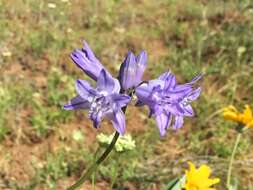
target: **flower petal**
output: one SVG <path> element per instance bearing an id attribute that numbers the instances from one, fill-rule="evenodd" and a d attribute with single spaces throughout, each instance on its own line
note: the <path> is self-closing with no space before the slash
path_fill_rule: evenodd
<path id="1" fill-rule="evenodd" d="M 88 109 L 90 107 L 90 103 L 86 100 L 80 97 L 81 96 L 77 96 L 75 97 L 72 99 L 71 99 L 69 103 L 64 105 L 64 109 L 66 110 L 81 109 Z"/>
<path id="2" fill-rule="evenodd" d="M 174 75 L 169 71 L 170 72 L 166 72 L 159 76 L 159 79 L 164 81 L 165 82 L 164 86 L 164 90 L 170 90 L 172 89 L 176 86 L 177 82 L 176 84 L 176 79 L 175 75 Z"/>
<path id="3" fill-rule="evenodd" d="M 107 72 L 103 69 L 100 74 L 98 78 L 97 85 L 97 90 L 99 91 L 103 91 L 109 93 L 109 94 L 114 93 L 118 93 L 120 90 L 120 85 L 117 79 L 115 79 Z"/>
<path id="4" fill-rule="evenodd" d="M 87 57 L 89 60 L 98 61 L 99 62 L 96 57 L 92 50 L 86 41 L 84 41 L 83 44 L 83 49 L 82 47 L 83 52 L 85 52 Z"/>
<path id="5" fill-rule="evenodd" d="M 239 114 L 236 113 L 231 111 L 226 111 L 224 112 L 223 113 L 223 117 L 227 120 L 235 121 L 236 122 L 240 122 L 240 119 Z"/>
<path id="6" fill-rule="evenodd" d="M 175 122 L 173 128 L 174 129 L 178 129 L 182 127 L 183 125 L 184 120 L 183 122 L 183 116 L 175 116 Z"/>
<path id="7" fill-rule="evenodd" d="M 76 90 L 77 92 L 80 96 L 81 97 L 86 100 L 91 101 L 90 99 L 97 94 L 96 93 L 96 92 L 87 81 L 83 80 L 77 80 L 76 83 Z"/>
<path id="8" fill-rule="evenodd" d="M 210 166 L 205 165 L 201 165 L 200 168 L 197 169 L 193 163 L 189 162 L 188 161 L 189 167 L 189 169 L 185 171 L 186 176 L 186 180 L 184 184 L 184 189 L 187 190 L 191 190 L 192 188 L 196 189 L 211 190 L 215 190 L 212 186 L 217 183 L 219 183 L 219 179 L 217 178 L 209 178 L 209 177 L 211 173 L 211 168 L 208 167 Z"/>
<path id="9" fill-rule="evenodd" d="M 152 92 L 152 88 L 149 87 L 151 86 L 147 86 L 149 85 L 145 83 L 136 88 L 135 93 L 136 91 L 136 96 L 138 97 L 138 101 L 143 102 L 141 103 L 145 103 L 147 104 L 150 100 L 150 95 Z"/>
<path id="10" fill-rule="evenodd" d="M 131 99 L 130 96 L 122 94 L 112 94 L 111 96 L 113 103 L 114 101 L 119 108 L 123 107 L 127 105 Z"/>
<path id="11" fill-rule="evenodd" d="M 184 116 L 193 117 L 194 115 L 194 111 L 191 105 L 186 105 L 188 106 L 184 106 L 183 110 L 184 108 Z"/>
<path id="12" fill-rule="evenodd" d="M 201 74 L 193 78 L 190 82 L 185 84 L 186 85 L 193 85 L 194 84 L 201 79 L 204 75 L 205 74 Z"/>
<path id="13" fill-rule="evenodd" d="M 172 113 L 173 115 L 184 116 L 185 112 L 185 110 L 178 104 L 174 104 L 172 105 L 165 105 L 164 108 L 165 109 L 167 114 Z"/>
<path id="14" fill-rule="evenodd" d="M 147 55 L 146 51 L 142 51 L 136 58 L 136 65 L 137 63 L 136 68 L 137 66 L 135 77 L 135 86 L 138 86 L 141 82 L 143 74 L 147 65 Z"/>
<path id="15" fill-rule="evenodd" d="M 74 50 L 71 54 L 71 58 L 78 67 L 82 70 L 89 76 L 96 81 L 101 71 L 104 67 L 102 65 L 95 56 L 94 54 L 86 42 L 85 42 L 82 50 L 78 49 Z"/>
<path id="16" fill-rule="evenodd" d="M 113 125 L 113 126 L 117 132 L 121 135 L 124 135 L 125 131 L 125 115 L 122 110 L 118 110 L 120 111 L 114 112 L 109 116 L 109 118 L 111 121 Z"/>
<path id="17" fill-rule="evenodd" d="M 149 105 L 154 102 L 153 101 L 151 98 L 152 94 L 155 91 L 153 90 L 161 89 L 163 87 L 164 83 L 162 80 L 152 80 L 147 83 L 144 83 L 136 88 L 135 93 L 136 91 L 136 96 L 137 96 L 139 101 L 148 105 Z"/>
<path id="18" fill-rule="evenodd" d="M 189 101 L 193 101 L 197 99 L 199 96 L 201 92 L 201 87 L 200 87 L 196 89 L 191 92 L 187 97 L 187 98 Z"/>
<path id="19" fill-rule="evenodd" d="M 93 126 L 94 128 L 98 128 L 102 120 L 103 116 L 104 116 L 102 111 L 98 111 L 100 112 L 94 113 L 91 115 L 90 116 L 90 117 L 93 122 Z"/>
<path id="20" fill-rule="evenodd" d="M 120 70 L 120 77 L 119 75 L 121 85 L 124 90 L 126 90 L 130 88 L 134 87 L 136 78 L 135 79 L 136 75 L 137 66 L 134 54 L 130 51 L 129 51 L 125 59 L 121 65 Z"/>
<path id="21" fill-rule="evenodd" d="M 163 80 L 164 81 L 168 79 L 166 78 L 169 78 L 171 74 L 171 73 L 172 72 L 168 71 L 162 74 L 158 77 L 159 80 Z"/>
<path id="22" fill-rule="evenodd" d="M 159 127 L 160 135 L 163 136 L 164 136 L 166 132 L 166 130 L 170 124 L 171 120 L 171 115 L 167 115 L 164 113 L 160 113 L 162 114 L 155 115 L 155 119 L 157 124 L 158 129 Z"/>

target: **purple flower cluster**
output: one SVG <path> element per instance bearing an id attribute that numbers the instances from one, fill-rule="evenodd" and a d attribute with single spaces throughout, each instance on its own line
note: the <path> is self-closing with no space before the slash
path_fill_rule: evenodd
<path id="1" fill-rule="evenodd" d="M 120 68 L 118 79 L 112 77 L 96 57 L 88 44 L 85 41 L 83 48 L 72 51 L 71 57 L 75 64 L 97 83 L 94 89 L 86 80 L 76 80 L 76 90 L 78 95 L 72 99 L 69 103 L 64 106 L 64 109 L 68 110 L 79 109 L 89 109 L 89 117 L 93 122 L 93 127 L 98 128 L 103 118 L 107 118 L 112 122 L 113 126 L 118 133 L 123 135 L 125 131 L 125 115 L 121 108 L 127 106 L 131 99 L 128 92 L 134 92 L 138 98 L 137 106 L 147 105 L 150 110 L 150 116 L 154 116 L 161 135 L 164 136 L 166 131 L 171 124 L 175 130 L 183 126 L 183 118 L 186 116 L 190 117 L 194 116 L 194 112 L 191 106 L 191 102 L 197 99 L 201 91 L 200 87 L 194 89 L 194 84 L 202 77 L 201 75 L 194 78 L 191 82 L 184 84 L 177 84 L 175 76 L 170 71 L 163 74 L 157 79 L 146 82 L 142 82 L 142 77 L 147 64 L 147 53 L 143 50 L 137 57 L 131 52 L 128 53 Z"/>
<path id="2" fill-rule="evenodd" d="M 138 98 L 139 102 L 138 104 L 145 104 L 149 106 L 150 112 L 150 116 L 154 116 L 161 135 L 161 136 L 165 135 L 166 129 L 172 124 L 172 120 L 174 120 L 173 128 L 176 129 L 181 128 L 183 124 L 183 120 L 184 116 L 192 117 L 194 116 L 194 112 L 190 104 L 193 101 L 197 99 L 201 92 L 201 88 L 194 89 L 193 87 L 194 83 L 198 81 L 201 77 L 201 75 L 194 78 L 191 82 L 181 85 L 177 84 L 175 76 L 171 72 L 167 72 L 163 74 L 157 79 L 152 80 L 139 86 L 136 90 L 136 94 Z"/>

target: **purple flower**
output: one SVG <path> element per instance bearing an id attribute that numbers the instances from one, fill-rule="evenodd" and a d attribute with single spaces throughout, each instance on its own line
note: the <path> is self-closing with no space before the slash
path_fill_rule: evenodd
<path id="1" fill-rule="evenodd" d="M 138 101 L 149 106 L 150 110 L 150 116 L 154 116 L 158 127 L 160 131 L 161 136 L 164 136 L 167 128 L 172 124 L 172 117 L 174 121 L 173 128 L 176 129 L 181 128 L 183 124 L 183 119 L 185 116 L 192 117 L 194 116 L 194 112 L 191 106 L 191 102 L 197 99 L 201 92 L 201 88 L 194 89 L 193 86 L 202 76 L 195 77 L 191 82 L 181 85 L 177 84 L 175 76 L 171 72 L 167 72 L 163 74 L 157 79 L 149 81 L 148 83 L 144 83 L 136 89 L 136 94 L 138 98 Z"/>
<path id="2" fill-rule="evenodd" d="M 120 77 L 119 75 L 121 85 L 124 90 L 131 89 L 129 88 L 137 87 L 141 82 L 142 76 L 146 67 L 147 61 L 147 53 L 144 51 L 143 51 L 136 57 L 132 52 L 128 52 L 128 53 L 124 61 L 121 65 L 120 70 Z"/>
<path id="3" fill-rule="evenodd" d="M 91 87 L 87 81 L 83 80 L 77 80 L 76 85 L 76 90 L 79 95 L 72 99 L 69 103 L 64 106 L 64 109 L 68 110 L 79 109 L 89 109 L 89 117 L 93 122 L 93 127 L 98 128 L 100 123 L 105 116 L 110 119 L 116 131 L 123 135 L 125 131 L 125 116 L 121 108 L 127 105 L 131 98 L 127 95 L 119 94 L 120 89 L 120 85 L 117 79 L 114 78 L 103 69 L 102 69 L 97 79 L 97 85 L 95 89 Z"/>
<path id="4" fill-rule="evenodd" d="M 72 60 L 74 61 L 77 66 L 81 69 L 89 76 L 96 81 L 102 69 L 104 69 L 104 67 L 103 66 L 95 56 L 93 52 L 89 46 L 85 41 L 82 49 L 77 49 L 72 52 L 71 55 Z"/>

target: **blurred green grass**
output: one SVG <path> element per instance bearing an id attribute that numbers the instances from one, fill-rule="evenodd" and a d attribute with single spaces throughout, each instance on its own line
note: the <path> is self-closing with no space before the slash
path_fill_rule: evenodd
<path id="1" fill-rule="evenodd" d="M 75 0 L 71 1 L 1 0 L 0 5 L 0 123 L 0 154 L 9 156 L 2 156 L 0 163 L 1 173 L 0 183 L 4 188 L 19 189 L 59 189 L 64 185 L 69 185 L 80 173 L 92 158 L 94 146 L 98 146 L 94 137 L 97 132 L 91 128 L 91 124 L 82 112 L 69 112 L 62 110 L 62 106 L 75 92 L 73 87 L 75 79 L 86 77 L 71 61 L 69 55 L 72 50 L 82 46 L 82 40 L 87 40 L 99 59 L 116 76 L 119 66 L 128 50 L 138 53 L 143 49 L 147 50 L 149 56 L 148 67 L 145 73 L 145 79 L 151 79 L 168 70 L 172 70 L 177 75 L 180 82 L 188 81 L 201 71 L 206 74 L 201 84 L 203 91 L 201 98 L 194 104 L 197 116 L 186 120 L 184 128 L 176 132 L 169 130 L 166 139 L 160 139 L 154 121 L 144 118 L 145 109 L 139 114 L 128 112 L 127 120 L 129 124 L 127 128 L 137 140 L 137 151 L 119 161 L 115 155 L 111 156 L 98 173 L 97 181 L 105 182 L 109 188 L 113 176 L 107 173 L 118 163 L 120 169 L 114 189 L 128 188 L 143 189 L 162 189 L 167 182 L 174 177 L 183 174 L 184 162 L 190 160 L 200 163 L 207 162 L 213 167 L 215 175 L 223 179 L 220 188 L 224 188 L 224 184 L 228 160 L 236 133 L 233 129 L 233 124 L 223 120 L 220 113 L 222 107 L 232 104 L 242 107 L 246 103 L 253 106 L 253 63 L 252 59 L 253 43 L 252 33 L 253 25 L 253 9 L 251 0 L 233 1 L 168 0 L 150 1 L 146 0 L 130 1 L 117 0 L 99 1 L 93 0 L 79 1 Z M 252 132 L 248 131 L 240 145 L 236 165 L 233 175 L 238 181 L 240 189 L 249 189 L 253 187 L 252 165 L 247 164 L 252 157 Z M 31 151 L 24 159 L 32 160 L 32 168 L 27 168 L 15 158 L 15 153 L 20 151 L 22 147 Z M 85 142 L 77 142 L 72 137 L 73 130 L 80 130 L 84 136 Z M 43 147 L 39 153 L 35 147 Z M 14 168 L 10 163 L 17 163 Z M 138 163 L 133 168 L 132 163 Z M 54 148 L 44 148 L 49 146 Z"/>

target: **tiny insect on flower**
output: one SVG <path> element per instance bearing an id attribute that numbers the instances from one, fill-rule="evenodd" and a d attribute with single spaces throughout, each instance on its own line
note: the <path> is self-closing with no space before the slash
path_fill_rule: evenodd
<path id="1" fill-rule="evenodd" d="M 246 127 L 253 127 L 253 116 L 252 111 L 249 105 L 245 105 L 244 108 L 243 112 L 241 113 L 233 106 L 231 105 L 223 109 L 223 116 L 226 120 L 230 120 L 236 122 L 245 126 Z"/>
<path id="2" fill-rule="evenodd" d="M 211 174 L 211 168 L 206 165 L 201 165 L 197 170 L 194 164 L 190 162 L 188 162 L 189 166 L 189 169 L 185 171 L 186 181 L 184 185 L 185 190 L 215 190 L 212 186 L 218 183 L 219 183 L 220 179 L 218 178 L 209 178 Z"/>

